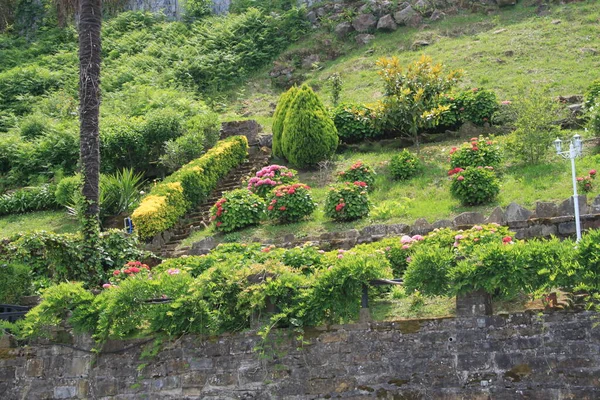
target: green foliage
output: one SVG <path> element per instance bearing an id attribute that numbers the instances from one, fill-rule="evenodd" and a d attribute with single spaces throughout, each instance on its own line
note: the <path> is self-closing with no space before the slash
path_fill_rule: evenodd
<path id="1" fill-rule="evenodd" d="M 206 17 L 212 13 L 211 6 L 213 1 L 207 0 L 187 0 L 184 4 L 184 9 L 185 11 L 184 16 L 184 20 L 189 23 Z"/>
<path id="2" fill-rule="evenodd" d="M 215 188 L 219 180 L 246 159 L 248 146 L 247 139 L 242 136 L 234 136 L 221 141 L 201 157 L 187 164 L 171 175 L 163 182 L 153 187 L 150 193 L 142 201 L 139 206 L 132 214 L 133 222 L 140 237 L 148 238 L 171 227 L 191 208 L 206 200 L 211 191 Z"/>
<path id="3" fill-rule="evenodd" d="M 0 72 L 0 111 L 11 111 L 18 115 L 22 115 L 30 111 L 33 101 L 33 97 L 42 95 L 53 89 L 57 88 L 61 81 L 61 75 L 57 72 L 53 72 L 49 69 L 38 65 L 30 65 L 17 67 Z"/>
<path id="4" fill-rule="evenodd" d="M 596 136 L 600 136 L 600 102 L 597 103 L 597 104 L 589 108 L 588 111 L 589 120 L 588 124 L 590 129 L 594 132 Z"/>
<path id="5" fill-rule="evenodd" d="M 374 187 L 375 181 L 375 172 L 371 166 L 359 160 L 348 168 L 347 170 L 338 173 L 338 182 L 348 182 L 353 183 L 358 182 L 362 182 L 366 183 L 366 187 L 368 191 L 372 191 Z"/>
<path id="6" fill-rule="evenodd" d="M 141 196 L 140 192 L 142 187 L 143 179 L 141 174 L 137 174 L 131 169 L 125 169 L 114 174 L 105 175 L 101 175 L 100 182 L 100 206 L 102 215 L 117 215 L 129 211 L 138 204 Z"/>
<path id="7" fill-rule="evenodd" d="M 52 124 L 51 120 L 47 116 L 39 114 L 31 114 L 19 120 L 19 129 L 21 137 L 25 140 L 33 140 L 38 138 L 49 132 L 51 128 Z"/>
<path id="8" fill-rule="evenodd" d="M 482 125 L 487 122 L 489 123 L 498 107 L 498 102 L 495 93 L 491 91 L 483 89 L 473 88 L 473 89 L 462 92 L 456 97 L 456 105 L 462 121 L 470 121 L 477 125 Z"/>
<path id="9" fill-rule="evenodd" d="M 21 297 L 27 295 L 31 294 L 32 279 L 30 267 L 28 265 L 19 263 L 4 263 L 0 262 L 0 304 L 21 304 Z"/>
<path id="10" fill-rule="evenodd" d="M 289 90 L 283 93 L 280 97 L 273 115 L 272 135 L 272 152 L 275 157 L 283 158 L 284 157 L 282 145 L 282 136 L 284 128 L 285 120 L 289 107 L 298 92 L 298 88 L 296 86 L 292 86 Z"/>
<path id="11" fill-rule="evenodd" d="M 370 206 L 366 184 L 363 182 L 355 182 L 353 183 L 348 182 L 332 186 L 328 192 L 324 207 L 325 216 L 336 221 L 349 221 L 362 218 L 368 215 L 370 210 Z"/>
<path id="12" fill-rule="evenodd" d="M 592 288 L 596 291 L 600 291 L 600 230 L 596 229 L 590 231 L 582 237 L 581 241 L 578 244 L 578 249 L 577 260 L 580 266 L 577 277 L 574 281 L 584 284 Z"/>
<path id="13" fill-rule="evenodd" d="M 419 172 L 422 167 L 420 161 L 417 156 L 413 154 L 406 149 L 403 150 L 403 151 L 394 155 L 390 161 L 390 170 L 391 174 L 394 179 L 403 180 L 409 179 L 413 177 Z"/>
<path id="14" fill-rule="evenodd" d="M 205 139 L 202 132 L 195 132 L 180 137 L 174 140 L 169 140 L 164 143 L 164 154 L 160 157 L 160 161 L 166 168 L 168 172 L 172 172 L 178 169 L 185 164 L 196 158 L 200 157 L 204 151 L 204 143 Z"/>
<path id="15" fill-rule="evenodd" d="M 306 244 L 305 246 L 288 249 L 283 253 L 281 260 L 282 263 L 304 273 L 312 273 L 321 267 L 324 263 L 323 257 L 317 248 Z"/>
<path id="16" fill-rule="evenodd" d="M 518 117 L 518 110 L 516 106 L 510 100 L 502 101 L 493 115 L 491 121 L 493 125 L 500 126 L 507 126 L 513 129 Z"/>
<path id="17" fill-rule="evenodd" d="M 263 198 L 266 198 L 270 193 L 274 187 L 281 185 L 288 185 L 297 182 L 297 171 L 284 166 L 274 165 L 270 165 L 263 168 L 256 173 L 255 177 L 250 178 L 247 188 L 249 190 Z"/>
<path id="18" fill-rule="evenodd" d="M 267 217 L 280 223 L 285 223 L 298 222 L 311 214 L 316 209 L 316 204 L 313 200 L 309 186 L 301 183 L 294 183 L 296 184 L 277 186 L 271 193 L 267 200 Z"/>
<path id="19" fill-rule="evenodd" d="M 0 196 L 0 215 L 14 214 L 41 210 L 54 209 L 58 207 L 58 204 L 54 194 L 55 188 L 49 185 L 42 185 L 44 186 L 19 189 L 9 193 L 4 194 Z"/>
<path id="20" fill-rule="evenodd" d="M 495 173 L 488 167 L 467 167 L 467 168 L 453 175 L 450 190 L 452 195 L 459 200 L 464 205 L 476 205 L 487 204 L 495 200 L 500 191 L 500 186 L 499 181 Z"/>
<path id="21" fill-rule="evenodd" d="M 258 224 L 264 215 L 265 209 L 265 203 L 262 198 L 246 189 L 239 189 L 224 193 L 226 194 L 211 208 L 210 212 L 217 231 L 230 232 L 249 226 Z"/>
<path id="22" fill-rule="evenodd" d="M 502 160 L 501 150 L 494 140 L 489 138 L 480 136 L 479 138 L 471 138 L 470 142 L 463 143 L 459 148 L 453 147 L 450 151 L 450 160 L 452 168 L 483 167 L 489 166 L 497 169 L 501 166 Z"/>
<path id="23" fill-rule="evenodd" d="M 455 255 L 451 248 L 432 245 L 420 246 L 414 251 L 410 257 L 410 261 L 404 275 L 404 285 L 407 292 L 418 290 L 428 296 L 447 295 L 450 289 L 450 282 L 448 278 L 449 272 L 455 267 L 456 263 Z"/>
<path id="24" fill-rule="evenodd" d="M 334 73 L 328 78 L 328 82 L 330 87 L 332 103 L 334 107 L 337 107 L 339 103 L 339 100 L 343 85 L 343 82 L 339 73 Z"/>
<path id="25" fill-rule="evenodd" d="M 376 64 L 380 68 L 379 75 L 383 78 L 385 97 L 382 103 L 383 125 L 388 130 L 395 130 L 407 123 L 407 132 L 400 132 L 411 138 L 419 150 L 419 139 L 418 132 L 419 128 L 435 127 L 439 122 L 441 116 L 449 108 L 440 104 L 439 99 L 442 93 L 446 92 L 458 82 L 462 74 L 461 70 L 454 70 L 444 75 L 442 64 L 433 64 L 431 57 L 423 55 L 418 61 L 408 65 L 406 69 L 401 66 L 398 58 L 380 58 Z M 404 120 L 404 124 L 398 123 Z"/>
<path id="26" fill-rule="evenodd" d="M 282 136 L 282 145 L 283 155 L 292 165 L 302 168 L 314 166 L 319 162 L 330 158 L 334 153 L 338 144 L 338 138 L 336 128 L 320 100 L 308 85 L 303 85 L 293 99 L 286 114 Z"/>
<path id="27" fill-rule="evenodd" d="M 577 177 L 577 185 L 578 193 L 588 193 L 593 192 L 595 188 L 594 182 L 597 173 L 595 169 L 589 171 L 587 176 Z"/>
<path id="28" fill-rule="evenodd" d="M 361 142 L 365 140 L 375 139 L 381 136 L 382 132 L 376 124 L 378 116 L 375 110 L 365 105 L 341 104 L 333 110 L 332 117 L 340 139 L 344 143 L 350 144 Z"/>
<path id="29" fill-rule="evenodd" d="M 549 97 L 547 91 L 542 91 L 538 89 L 531 89 L 528 94 L 517 102 L 518 118 L 515 124 L 517 129 L 509 136 L 507 143 L 507 148 L 514 157 L 525 164 L 530 165 L 542 162 L 552 147 L 553 142 L 560 133 L 560 127 L 555 122 L 560 119 L 559 115 L 560 107 L 558 103 Z"/>
<path id="30" fill-rule="evenodd" d="M 0 245 L 0 261 L 10 263 L 16 262 L 28 265 L 31 269 L 34 277 L 46 277 L 55 282 L 70 280 L 80 280 L 92 285 L 97 284 L 106 278 L 106 272 L 129 261 L 146 257 L 146 252 L 137 248 L 137 243 L 134 237 L 126 235 L 120 231 L 112 230 L 101 234 L 97 246 L 97 251 L 100 257 L 97 270 L 90 270 L 89 266 L 90 262 L 86 257 L 82 249 L 85 245 L 80 235 L 47 233 L 42 231 L 16 235 L 3 241 Z"/>
<path id="31" fill-rule="evenodd" d="M 595 106 L 600 100 L 600 79 L 593 81 L 587 89 L 584 95 L 584 107 L 588 110 Z"/>

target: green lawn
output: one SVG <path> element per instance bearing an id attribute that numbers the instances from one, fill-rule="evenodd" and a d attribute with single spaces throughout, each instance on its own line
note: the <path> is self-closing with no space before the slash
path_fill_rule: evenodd
<path id="1" fill-rule="evenodd" d="M 78 221 L 74 218 L 69 216 L 63 211 L 42 211 L 5 216 L 0 218 L 0 237 L 8 237 L 16 233 L 24 233 L 32 231 L 41 230 L 50 231 L 58 233 L 74 233 L 78 231 L 79 227 Z"/>
<path id="2" fill-rule="evenodd" d="M 397 150 L 375 146 L 373 150 L 365 152 L 347 151 L 338 155 L 335 170 L 326 173 L 316 172 L 300 172 L 300 181 L 311 186 L 314 199 L 319 205 L 311 219 L 295 224 L 280 225 L 264 222 L 259 226 L 226 235 L 221 239 L 225 241 L 250 241 L 257 238 L 263 241 L 276 238 L 292 233 L 299 238 L 317 235 L 321 233 L 359 228 L 376 223 L 403 223 L 412 224 L 417 218 L 424 218 L 431 222 L 441 219 L 450 219 L 464 211 L 477 211 L 488 215 L 495 206 L 505 207 L 513 201 L 532 209 L 537 201 L 561 202 L 572 195 L 571 170 L 568 162 L 549 152 L 546 162 L 535 166 L 526 166 L 514 164 L 508 158 L 506 167 L 501 170 L 501 192 L 496 202 L 485 206 L 471 207 L 461 206 L 459 202 L 450 195 L 450 181 L 446 175 L 449 169 L 448 154 L 451 147 L 461 143 L 462 139 L 453 139 L 444 142 L 424 145 L 421 152 L 421 157 L 425 165 L 420 175 L 408 181 L 394 181 L 389 174 L 387 163 Z M 375 189 L 370 195 L 372 210 L 369 217 L 355 222 L 335 223 L 325 218 L 322 205 L 326 197 L 329 184 L 335 181 L 336 173 L 347 168 L 359 159 L 373 166 L 377 174 Z M 588 145 L 585 149 L 584 157 L 577 160 L 578 175 L 585 175 L 591 168 L 600 169 L 600 156 L 598 147 Z M 216 232 L 212 228 L 192 234 L 182 245 L 188 245 Z M 596 191 L 588 195 L 590 199 L 599 194 L 600 190 L 597 185 Z M 502 143 L 505 137 L 499 137 L 498 142 Z"/>
<path id="3" fill-rule="evenodd" d="M 345 55 L 333 60 L 322 63 L 317 70 L 305 71 L 306 81 L 315 88 L 324 102 L 331 105 L 325 83 L 328 77 L 335 72 L 340 73 L 344 83 L 341 98 L 341 102 L 373 103 L 382 97 L 382 86 L 375 63 L 379 57 L 397 56 L 405 65 L 425 54 L 453 69 L 462 68 L 465 73 L 461 87 L 466 88 L 477 87 L 495 90 L 500 100 L 513 100 L 532 86 L 548 86 L 552 95 L 582 94 L 592 80 L 600 78 L 600 54 L 581 49 L 598 47 L 597 39 L 600 35 L 600 4 L 596 0 L 552 7 L 548 16 L 537 16 L 535 7 L 521 4 L 504 9 L 492 16 L 464 12 L 437 22 L 428 22 L 426 28 L 420 29 L 402 27 L 392 33 L 376 33 L 376 38 L 367 46 L 357 48 L 352 37 L 338 45 Z M 234 94 L 239 98 L 223 110 L 227 119 L 252 118 L 264 125 L 266 130 L 270 131 L 272 110 L 281 91 L 272 88 L 267 69 L 259 72 Z M 289 48 L 288 52 L 302 49 L 313 50 L 317 38 L 325 39 L 328 34 L 321 31 Z M 426 40 L 430 45 L 414 51 L 410 49 L 414 40 Z M 332 34 L 330 40 L 336 41 Z"/>

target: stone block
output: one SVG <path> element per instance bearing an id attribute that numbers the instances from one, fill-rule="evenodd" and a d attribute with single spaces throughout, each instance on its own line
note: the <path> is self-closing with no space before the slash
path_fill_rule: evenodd
<path id="1" fill-rule="evenodd" d="M 245 120 L 243 121 L 237 121 L 223 122 L 221 125 L 220 135 L 220 139 L 224 139 L 231 136 L 242 135 L 247 137 L 249 146 L 257 146 L 259 143 L 258 137 L 260 132 L 262 131 L 262 127 L 257 121 L 253 120 Z"/>
<path id="2" fill-rule="evenodd" d="M 393 31 L 397 30 L 397 25 L 392 16 L 392 15 L 388 14 L 383 16 L 382 16 L 379 20 L 377 24 L 377 30 L 389 31 Z"/>
<path id="3" fill-rule="evenodd" d="M 434 222 L 433 225 L 434 229 L 451 228 L 455 227 L 454 226 L 453 222 L 451 220 L 443 219 L 444 220 L 439 220 Z"/>
<path id="4" fill-rule="evenodd" d="M 354 28 L 350 22 L 342 22 L 335 27 L 334 31 L 337 37 L 341 39 L 345 38 L 350 32 L 354 31 Z"/>
<path id="5" fill-rule="evenodd" d="M 434 229 L 433 225 L 428 222 L 423 218 L 418 218 L 412 226 L 411 231 L 411 235 L 424 235 L 430 232 Z"/>
<path id="6" fill-rule="evenodd" d="M 57 399 L 66 399 L 74 397 L 78 396 L 77 395 L 77 387 L 73 386 L 56 386 L 58 387 L 54 387 L 54 398 Z"/>
<path id="7" fill-rule="evenodd" d="M 492 314 L 492 301 L 490 295 L 481 290 L 471 292 L 459 295 L 456 298 L 456 315 L 460 317 L 490 315 Z"/>
<path id="8" fill-rule="evenodd" d="M 504 212 L 501 207 L 496 207 L 492 212 L 485 220 L 485 224 L 495 223 L 498 224 L 502 225 L 506 223 L 505 217 L 504 216 Z"/>
<path id="9" fill-rule="evenodd" d="M 570 197 L 561 203 L 558 208 L 558 215 L 563 216 L 574 216 L 574 206 L 573 197 Z M 589 214 L 589 208 L 587 204 L 587 195 L 579 195 L 578 198 L 579 211 L 580 215 Z"/>
<path id="10" fill-rule="evenodd" d="M 387 235 L 392 236 L 397 236 L 409 233 L 410 231 L 410 226 L 406 224 L 391 224 L 387 226 Z"/>
<path id="11" fill-rule="evenodd" d="M 504 219 L 506 222 L 523 221 L 529 219 L 532 214 L 532 212 L 528 210 L 516 203 L 512 202 L 507 208 L 504 214 Z"/>
<path id="12" fill-rule="evenodd" d="M 455 227 L 471 226 L 478 224 L 483 224 L 485 219 L 482 213 L 474 212 L 464 212 L 454 218 L 454 223 Z"/>
<path id="13" fill-rule="evenodd" d="M 375 39 L 375 36 L 371 34 L 360 34 L 356 36 L 355 40 L 357 44 L 362 45 L 366 45 L 370 43 L 371 41 Z"/>
<path id="14" fill-rule="evenodd" d="M 352 21 L 352 25 L 355 30 L 362 33 L 372 31 L 376 28 L 377 24 L 377 19 L 374 15 L 369 13 L 370 14 L 362 14 L 357 17 Z"/>
<path id="15" fill-rule="evenodd" d="M 536 218 L 552 218 L 558 216 L 558 206 L 551 202 L 536 202 L 536 206 L 535 211 Z"/>
<path id="16" fill-rule="evenodd" d="M 600 214 L 600 195 L 598 195 L 594 200 L 594 201 L 591 207 L 591 213 Z"/>
<path id="17" fill-rule="evenodd" d="M 382 235 L 386 235 L 388 232 L 388 226 L 383 224 L 378 224 L 376 225 L 372 225 L 364 227 L 360 232 L 360 236 L 367 236 Z"/>
<path id="18" fill-rule="evenodd" d="M 558 233 L 561 235 L 571 235 L 576 233 L 576 225 L 574 221 L 570 222 L 565 222 L 558 224 Z"/>

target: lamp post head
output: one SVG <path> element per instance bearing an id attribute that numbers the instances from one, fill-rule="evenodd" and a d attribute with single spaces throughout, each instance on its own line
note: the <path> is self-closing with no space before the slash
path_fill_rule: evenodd
<path id="1" fill-rule="evenodd" d="M 573 142 L 577 155 L 581 155 L 582 153 L 582 145 L 581 136 L 578 134 L 577 134 L 573 136 Z"/>
<path id="2" fill-rule="evenodd" d="M 562 151 L 562 143 L 561 139 L 557 138 L 554 142 L 555 147 L 557 154 L 561 153 Z"/>

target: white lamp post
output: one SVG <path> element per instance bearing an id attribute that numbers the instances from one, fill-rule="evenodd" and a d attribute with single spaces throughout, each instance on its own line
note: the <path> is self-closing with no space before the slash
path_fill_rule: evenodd
<path id="1" fill-rule="evenodd" d="M 570 142 L 568 151 L 562 151 L 562 142 L 558 137 L 554 142 L 557 154 L 558 155 L 571 160 L 572 175 L 573 189 L 574 193 L 573 198 L 576 228 L 577 242 L 581 239 L 581 234 L 580 217 L 576 175 L 575 162 L 575 158 L 582 155 L 582 143 L 580 135 L 577 134 L 573 136 Z"/>

